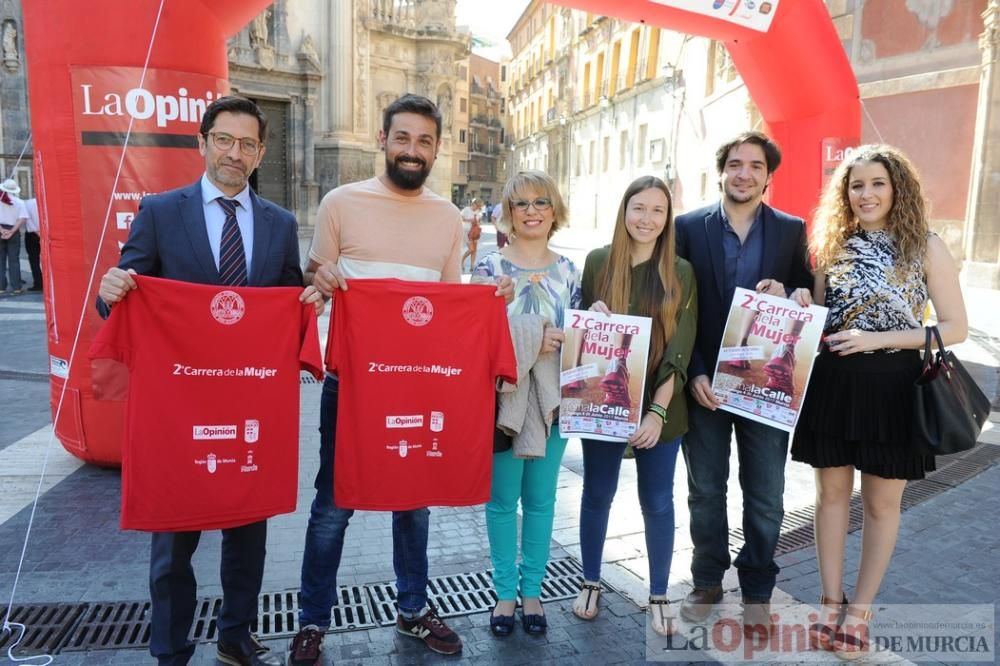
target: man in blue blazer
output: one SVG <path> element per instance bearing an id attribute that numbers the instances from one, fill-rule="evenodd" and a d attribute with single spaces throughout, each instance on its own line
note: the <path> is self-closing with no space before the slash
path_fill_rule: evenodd
<path id="1" fill-rule="evenodd" d="M 745 543 L 735 560 L 744 604 L 744 631 L 760 626 L 770 632 L 769 603 L 779 568 L 773 558 L 783 516 L 784 469 L 789 438 L 785 432 L 722 410 L 711 389 L 718 353 L 735 288 L 740 287 L 787 297 L 797 288 L 812 288 L 813 280 L 809 269 L 804 221 L 767 206 L 761 200 L 781 159 L 779 148 L 764 133 L 747 132 L 721 146 L 715 156 L 722 201 L 676 218 L 676 251 L 693 265 L 698 283 L 698 332 L 689 367 L 689 430 L 682 445 L 688 473 L 690 526 L 694 549 L 692 567 L 694 589 L 683 602 L 680 615 L 691 622 L 702 622 L 722 596 L 722 577 L 731 564 L 728 544 L 727 495 L 731 437 L 735 429 L 743 497 L 743 528 Z M 787 351 L 771 360 L 765 370 L 775 381 L 789 381 L 795 360 Z"/>
<path id="2" fill-rule="evenodd" d="M 286 210 L 257 196 L 248 186 L 248 178 L 264 156 L 267 120 L 255 103 L 243 97 L 221 97 L 206 108 L 199 132 L 199 150 L 206 160 L 203 178 L 187 187 L 144 198 L 134 219 L 117 267 L 110 268 L 101 280 L 97 306 L 103 317 L 137 285 L 132 276 L 139 274 L 197 283 L 239 286 L 302 286 L 296 219 Z M 250 624 L 257 616 L 266 545 L 266 520 L 223 530 L 221 573 L 223 604 L 218 617 L 219 638 L 216 657 L 224 663 L 238 665 L 279 665 L 285 663 L 250 634 Z M 153 532 L 150 563 L 150 586 L 152 605 L 150 651 L 160 664 L 187 664 L 196 646 L 187 640 L 195 611 L 197 586 L 191 563 L 201 532 Z M 322 296 L 310 285 L 299 299 L 314 304 L 320 313 L 323 307 Z"/>

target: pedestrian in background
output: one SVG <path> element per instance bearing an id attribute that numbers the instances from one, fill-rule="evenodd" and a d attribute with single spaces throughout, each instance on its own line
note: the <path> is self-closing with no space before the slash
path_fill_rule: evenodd
<path id="1" fill-rule="evenodd" d="M 0 183 L 0 292 L 7 293 L 9 289 L 14 296 L 24 292 L 20 269 L 21 227 L 28 223 L 28 215 L 24 202 L 16 196 L 20 193 L 20 187 L 13 179 L 9 178 Z"/>
<path id="2" fill-rule="evenodd" d="M 486 519 L 497 600 L 490 619 L 491 631 L 498 636 L 507 636 L 513 631 L 516 597 L 522 597 L 522 626 L 527 633 L 546 633 L 547 623 L 540 601 L 541 585 L 549 557 L 558 473 L 566 444 L 556 422 L 552 422 L 546 438 L 543 424 L 536 423 L 534 429 L 521 428 L 535 438 L 528 443 L 516 438 L 506 450 L 494 451 L 490 502 L 486 505 Z M 504 186 L 502 202 L 505 215 L 500 224 L 518 238 L 518 243 L 486 255 L 473 270 L 472 282 L 491 282 L 508 275 L 514 282 L 514 299 L 507 306 L 521 376 L 521 364 L 535 365 L 543 355 L 557 355 L 563 340 L 564 310 L 580 306 L 580 274 L 571 260 L 553 251 L 547 244 L 555 231 L 566 223 L 566 208 L 553 180 L 541 171 L 522 171 L 511 178 Z M 546 378 L 558 404 L 559 371 L 557 360 L 552 358 L 551 376 Z M 518 543 L 517 510 L 519 501 L 522 509 L 521 542 L 521 565 L 517 566 Z"/>
<path id="3" fill-rule="evenodd" d="M 695 339 L 697 316 L 697 293 L 692 265 L 675 253 L 671 194 L 664 181 L 650 175 L 631 182 L 621 201 L 611 245 L 593 251 L 586 257 L 582 288 L 582 306 L 601 312 L 652 317 L 645 395 L 641 399 L 642 423 L 627 443 L 583 439 L 584 478 L 580 522 L 580 538 L 585 582 L 572 610 L 580 619 L 591 620 L 599 614 L 600 570 L 611 505 L 617 489 L 620 465 L 628 443 L 632 446 L 637 467 L 639 500 L 642 509 L 649 566 L 651 629 L 660 635 L 671 635 L 677 630 L 666 596 L 673 549 L 674 519 L 672 484 L 681 437 L 687 429 L 687 407 L 683 393 L 687 380 L 687 370 Z M 627 391 L 630 379 L 624 363 L 601 381 L 602 385 L 619 383 L 618 390 Z M 612 393 L 615 387 L 606 385 L 605 391 Z"/>
<path id="4" fill-rule="evenodd" d="M 28 216 L 25 226 L 25 236 L 24 243 L 33 281 L 29 291 L 42 291 L 43 283 L 40 258 L 41 252 L 39 217 L 36 197 L 25 201 L 25 205 Z"/>
<path id="5" fill-rule="evenodd" d="M 460 263 L 464 272 L 465 259 L 469 257 L 469 270 L 472 271 L 476 263 L 478 241 L 481 235 L 481 226 L 483 219 L 483 203 L 481 199 L 475 197 L 469 206 L 462 209 L 461 213 L 463 228 L 463 241 L 465 248 Z"/>
<path id="6" fill-rule="evenodd" d="M 815 648 L 836 651 L 838 658 L 855 659 L 869 653 L 868 624 L 872 616 L 870 609 L 894 551 L 900 519 L 902 493 L 908 479 L 919 479 L 935 468 L 934 457 L 921 455 L 912 444 L 913 384 L 920 374 L 925 336 L 922 319 L 929 295 L 945 344 L 959 343 L 967 337 L 967 317 L 956 266 L 943 240 L 929 230 L 923 193 L 914 167 L 898 149 L 884 145 L 863 146 L 839 166 L 824 191 L 814 222 L 811 245 L 818 264 L 812 298 L 829 309 L 823 348 L 817 357 L 793 441 L 792 458 L 816 467 L 815 534 L 824 612 L 808 633 Z M 843 587 L 844 555 L 855 469 L 860 471 L 864 515 L 861 561 L 850 606 Z"/>

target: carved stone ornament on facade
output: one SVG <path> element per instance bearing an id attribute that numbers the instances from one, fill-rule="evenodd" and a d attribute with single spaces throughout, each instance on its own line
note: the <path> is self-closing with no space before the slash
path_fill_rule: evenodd
<path id="1" fill-rule="evenodd" d="M 0 36 L 0 45 L 2 45 L 2 51 L 3 65 L 6 70 L 12 73 L 18 70 L 20 63 L 18 47 L 18 35 L 16 23 L 11 19 L 7 19 L 3 24 Z"/>
<path id="2" fill-rule="evenodd" d="M 301 44 L 297 53 L 298 58 L 307 62 L 317 71 L 321 70 L 321 63 L 312 37 L 308 34 L 304 34 Z"/>
<path id="3" fill-rule="evenodd" d="M 368 116 L 366 112 L 368 104 L 369 61 L 370 33 L 365 23 L 368 18 L 369 4 L 366 0 L 356 2 L 355 29 L 356 69 L 357 75 L 355 82 L 355 102 L 354 123 L 355 131 L 360 134 L 367 134 L 369 126 Z"/>
<path id="4" fill-rule="evenodd" d="M 997 54 L 1000 49 L 1000 0 L 990 0 L 987 9 L 983 12 L 984 26 L 984 30 L 979 39 L 979 47 L 982 53 L 982 64 L 987 65 L 994 63 L 997 58 Z"/>

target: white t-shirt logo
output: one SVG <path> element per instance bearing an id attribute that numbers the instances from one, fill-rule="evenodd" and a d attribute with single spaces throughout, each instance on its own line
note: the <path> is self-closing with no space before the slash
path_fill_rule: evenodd
<path id="1" fill-rule="evenodd" d="M 241 296 L 234 291 L 224 290 L 215 295 L 211 302 L 210 308 L 213 318 L 220 323 L 226 325 L 232 325 L 241 320 L 245 312 L 245 305 Z"/>
<path id="2" fill-rule="evenodd" d="M 427 298 L 420 296 L 415 296 L 406 300 L 403 305 L 402 311 L 402 315 L 405 321 L 409 324 L 416 327 L 423 326 L 430 322 L 434 314 L 434 309 L 432 304 Z"/>

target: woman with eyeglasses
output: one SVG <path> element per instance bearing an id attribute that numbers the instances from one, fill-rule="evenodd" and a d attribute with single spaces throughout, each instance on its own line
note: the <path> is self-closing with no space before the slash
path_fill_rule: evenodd
<path id="1" fill-rule="evenodd" d="M 546 631 L 547 623 L 539 598 L 549 553 L 554 513 L 557 476 L 567 441 L 560 436 L 557 424 L 553 422 L 547 441 L 534 443 L 545 455 L 528 459 L 519 457 L 517 448 L 494 451 L 491 498 L 486 507 L 486 519 L 498 601 L 491 616 L 491 631 L 498 636 L 507 636 L 513 631 L 516 600 L 519 591 L 522 599 L 522 625 L 525 632 L 540 634 Z M 548 247 L 551 236 L 566 223 L 566 209 L 555 184 L 549 176 L 539 171 L 522 171 L 508 180 L 502 194 L 502 216 L 498 225 L 512 240 L 505 247 L 484 257 L 473 271 L 473 281 L 494 281 L 506 275 L 514 281 L 514 300 L 507 305 L 513 331 L 517 331 L 516 317 L 539 314 L 547 323 L 540 334 L 539 355 L 558 353 L 564 337 L 562 331 L 565 309 L 578 307 L 580 296 L 580 275 L 573 262 Z M 521 565 L 517 566 L 518 543 L 517 506 L 520 500 L 522 510 Z M 558 366 L 556 362 L 551 379 L 558 392 Z M 525 341 L 515 339 L 520 356 Z"/>
<path id="2" fill-rule="evenodd" d="M 696 330 L 697 300 L 693 269 L 687 261 L 676 256 L 670 191 L 661 179 L 647 175 L 630 184 L 621 200 L 611 245 L 593 251 L 586 257 L 582 286 L 582 306 L 605 314 L 616 313 L 653 318 L 640 426 L 627 443 L 583 439 L 584 478 L 579 531 L 585 580 L 572 612 L 582 619 L 593 620 L 599 612 L 601 563 L 611 505 L 616 493 L 620 466 L 628 444 L 633 448 L 638 476 L 638 494 L 644 522 L 650 581 L 649 611 L 651 630 L 664 637 L 677 631 L 666 597 L 673 548 L 674 518 L 672 487 L 680 441 L 687 428 L 687 408 L 683 393 Z M 624 364 L 613 364 L 599 383 L 610 403 L 619 394 L 627 396 L 634 381 Z M 621 347 L 631 344 L 631 339 L 622 339 Z"/>

